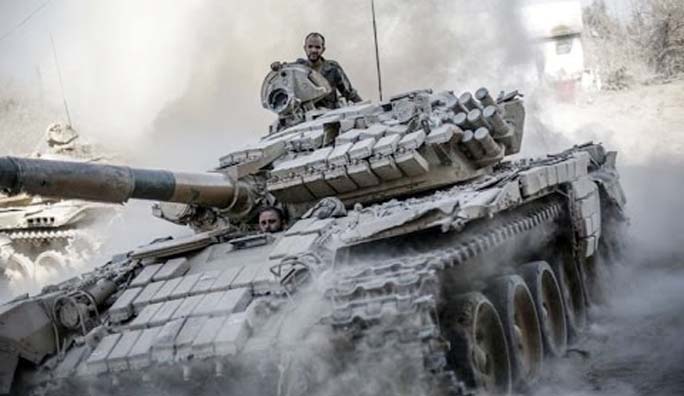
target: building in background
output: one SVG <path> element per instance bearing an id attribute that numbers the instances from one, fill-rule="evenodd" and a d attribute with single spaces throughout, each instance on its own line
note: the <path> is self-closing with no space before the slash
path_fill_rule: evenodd
<path id="1" fill-rule="evenodd" d="M 576 92 L 579 88 L 590 89 L 600 88 L 600 83 L 594 73 L 586 68 L 582 38 L 583 31 L 582 6 L 580 0 L 574 1 L 566 0 L 529 4 L 524 6 L 521 13 L 524 25 L 529 35 L 537 44 L 536 64 L 539 78 L 555 87 L 561 99 L 568 100 L 573 100 Z"/>

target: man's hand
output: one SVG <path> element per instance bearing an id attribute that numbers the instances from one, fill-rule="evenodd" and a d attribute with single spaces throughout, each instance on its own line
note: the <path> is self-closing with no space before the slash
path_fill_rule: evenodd
<path id="1" fill-rule="evenodd" d="M 272 63 L 271 63 L 270 67 L 272 71 L 276 71 L 280 70 L 282 66 L 281 62 L 277 61 L 276 61 Z"/>

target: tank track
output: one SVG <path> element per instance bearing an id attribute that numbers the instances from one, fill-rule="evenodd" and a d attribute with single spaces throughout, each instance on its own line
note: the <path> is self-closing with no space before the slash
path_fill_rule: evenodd
<path id="1" fill-rule="evenodd" d="M 402 351 L 402 360 L 410 359 L 413 366 L 421 368 L 423 388 L 419 393 L 414 391 L 410 394 L 449 395 L 473 395 L 477 391 L 468 387 L 447 365 L 446 356 L 450 345 L 441 332 L 438 311 L 441 276 L 449 269 L 454 267 L 514 239 L 543 224 L 554 221 L 564 213 L 565 203 L 558 198 L 542 204 L 535 204 L 508 217 L 508 221 L 499 223 L 493 228 L 463 234 L 454 246 L 437 254 L 432 254 L 365 265 L 361 268 L 345 267 L 337 269 L 338 278 L 333 287 L 327 290 L 327 295 L 332 301 L 333 310 L 327 320 L 341 336 L 349 338 L 355 343 L 357 351 L 377 356 L 392 356 L 388 349 L 394 348 Z"/>
<path id="2" fill-rule="evenodd" d="M 12 241 L 38 241 L 40 240 L 45 241 L 52 240 L 69 239 L 78 236 L 78 231 L 71 229 L 61 229 L 57 230 L 30 230 L 18 231 L 4 232 Z"/>

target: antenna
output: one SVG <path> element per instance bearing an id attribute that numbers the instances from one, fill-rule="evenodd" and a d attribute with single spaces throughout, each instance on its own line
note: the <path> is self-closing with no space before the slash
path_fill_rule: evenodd
<path id="1" fill-rule="evenodd" d="M 382 89 L 381 70 L 380 68 L 379 51 L 378 46 L 377 31 L 376 18 L 375 13 L 374 0 L 371 0 L 372 20 L 374 36 L 375 51 L 376 63 L 378 82 L 379 100 L 381 101 L 383 100 Z"/>
<path id="2" fill-rule="evenodd" d="M 66 115 L 69 126 L 72 126 L 70 115 L 66 98 L 64 92 L 63 82 L 62 78 L 61 69 L 58 60 L 55 44 L 53 38 L 51 31 L 50 34 L 50 38 L 52 46 L 53 54 L 58 74 L 59 81 Z"/>

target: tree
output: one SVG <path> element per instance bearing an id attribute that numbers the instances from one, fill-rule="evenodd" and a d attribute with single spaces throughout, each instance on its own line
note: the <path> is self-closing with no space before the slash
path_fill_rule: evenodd
<path id="1" fill-rule="evenodd" d="M 684 72 L 684 0 L 646 0 L 637 9 L 629 29 L 636 34 L 636 39 L 645 52 L 647 62 L 653 67 L 656 73 L 669 77 L 678 73 Z"/>

